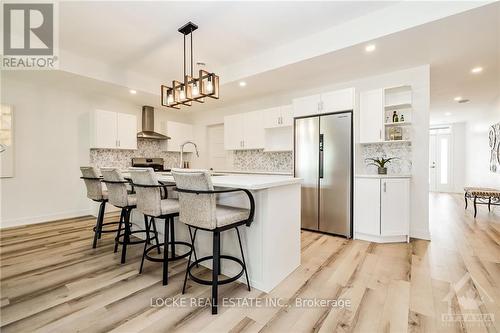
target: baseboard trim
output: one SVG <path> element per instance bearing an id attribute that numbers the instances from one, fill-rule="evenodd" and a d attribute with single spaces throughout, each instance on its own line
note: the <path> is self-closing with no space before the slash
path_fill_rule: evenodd
<path id="1" fill-rule="evenodd" d="M 425 240 L 431 241 L 431 236 L 429 230 L 417 229 L 410 231 L 410 237 L 413 238 Z"/>
<path id="2" fill-rule="evenodd" d="M 10 219 L 2 220 L 0 224 L 0 229 L 15 227 L 17 227 L 34 224 L 49 222 L 57 220 L 73 218 L 89 215 L 93 213 L 91 209 L 86 209 L 82 210 L 78 210 L 62 212 L 57 213 L 53 214 L 34 216 L 15 219 Z"/>

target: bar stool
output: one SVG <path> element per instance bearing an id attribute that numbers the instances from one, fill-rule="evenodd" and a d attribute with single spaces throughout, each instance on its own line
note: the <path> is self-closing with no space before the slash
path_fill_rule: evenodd
<path id="1" fill-rule="evenodd" d="M 103 181 L 106 185 L 108 190 L 108 199 L 109 203 L 116 207 L 121 208 L 122 213 L 119 226 L 115 240 L 115 245 L 114 252 L 117 252 L 118 245 L 122 244 L 121 263 L 125 263 L 126 259 L 126 251 L 128 245 L 142 244 L 150 241 L 150 230 L 145 217 L 145 230 L 131 230 L 130 217 L 132 210 L 136 208 L 136 195 L 132 190 L 127 189 L 130 182 L 125 179 L 119 169 L 115 168 L 102 168 Z M 146 239 L 133 240 L 129 239 L 132 234 L 146 233 Z M 158 239 L 156 227 L 153 227 L 153 239 L 155 239 L 158 245 Z M 122 224 L 123 226 L 123 233 L 122 230 Z"/>
<path id="2" fill-rule="evenodd" d="M 193 238 L 190 227 L 188 227 L 191 243 L 175 240 L 175 227 L 174 218 L 179 215 L 179 203 L 177 199 L 169 199 L 167 188 L 174 185 L 170 185 L 159 182 L 152 168 L 130 168 L 130 173 L 133 185 L 136 190 L 137 205 L 137 209 L 144 214 L 146 221 L 148 217 L 155 228 L 155 219 L 162 219 L 165 221 L 164 232 L 164 242 L 148 247 L 147 243 L 145 244 L 139 272 L 142 273 L 145 258 L 150 261 L 163 263 L 163 285 L 168 285 L 168 262 L 178 260 L 190 256 L 194 251 L 195 259 L 197 256 L 192 242 Z M 163 258 L 154 258 L 148 254 L 155 249 L 159 249 L 163 245 Z M 176 245 L 186 246 L 190 250 L 180 255 L 176 254 Z M 170 245 L 170 258 L 168 254 L 168 245 Z M 149 228 L 147 222 L 145 222 L 146 228 Z M 165 194 L 162 197 L 162 188 Z"/>
<path id="3" fill-rule="evenodd" d="M 103 232 L 104 233 L 117 232 L 119 228 L 102 230 L 104 226 L 113 225 L 118 225 L 120 226 L 122 218 L 118 221 L 103 223 L 105 210 L 105 206 L 108 201 L 108 192 L 104 190 L 101 182 L 102 178 L 98 168 L 90 166 L 82 166 L 80 168 L 82 175 L 81 179 L 83 179 L 87 190 L 87 197 L 92 200 L 100 203 L 98 214 L 95 227 L 93 228 L 94 234 L 93 243 L 92 247 L 96 248 L 98 239 L 100 239 Z"/>
<path id="4" fill-rule="evenodd" d="M 189 257 L 182 291 L 184 295 L 188 275 L 194 281 L 201 284 L 212 286 L 212 314 L 217 314 L 218 302 L 218 285 L 225 284 L 238 280 L 244 273 L 246 278 L 248 290 L 251 290 L 238 226 L 245 225 L 249 227 L 253 221 L 255 209 L 255 203 L 251 192 L 245 189 L 229 188 L 215 191 L 208 171 L 200 170 L 172 169 L 172 173 L 176 183 L 175 191 L 179 192 L 180 221 L 194 228 L 193 245 L 194 247 L 197 231 L 201 230 L 212 232 L 213 238 L 213 255 L 200 258 L 191 263 L 191 256 Z M 220 254 L 220 233 L 235 228 L 241 253 L 241 260 L 232 256 Z M 216 194 L 221 193 L 236 192 L 243 191 L 248 197 L 251 209 L 244 209 L 216 204 Z M 238 263 L 242 269 L 237 275 L 221 280 L 217 278 L 221 273 L 221 258 Z M 212 260 L 212 280 L 204 280 L 192 274 L 191 270 L 195 265 L 208 260 Z"/>

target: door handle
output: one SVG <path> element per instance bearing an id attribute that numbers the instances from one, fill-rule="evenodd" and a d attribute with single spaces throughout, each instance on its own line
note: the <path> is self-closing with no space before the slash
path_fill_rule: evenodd
<path id="1" fill-rule="evenodd" d="M 323 151 L 324 149 L 324 135 L 322 134 L 320 134 L 319 145 L 319 178 L 322 179 L 323 179 L 324 175 L 324 165 L 323 167 L 324 161 Z"/>

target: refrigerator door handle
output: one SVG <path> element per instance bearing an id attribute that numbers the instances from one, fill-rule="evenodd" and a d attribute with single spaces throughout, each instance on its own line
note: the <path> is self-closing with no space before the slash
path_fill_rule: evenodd
<path id="1" fill-rule="evenodd" d="M 319 178 L 322 179 L 324 175 L 324 162 L 323 164 L 324 158 L 323 152 L 324 148 L 324 135 L 322 134 L 320 134 L 319 145 Z"/>

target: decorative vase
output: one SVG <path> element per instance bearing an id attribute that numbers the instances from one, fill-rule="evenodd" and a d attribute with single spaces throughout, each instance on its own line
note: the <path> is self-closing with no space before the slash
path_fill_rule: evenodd
<path id="1" fill-rule="evenodd" d="M 378 174 L 382 175 L 386 175 L 387 173 L 387 168 L 385 167 L 381 168 L 383 167 L 378 167 Z"/>

